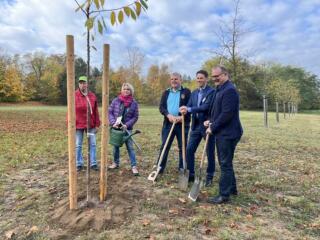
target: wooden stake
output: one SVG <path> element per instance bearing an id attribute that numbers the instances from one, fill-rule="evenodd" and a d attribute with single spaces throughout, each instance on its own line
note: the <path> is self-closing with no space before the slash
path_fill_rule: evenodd
<path id="1" fill-rule="evenodd" d="M 109 133 L 108 129 L 109 123 L 108 118 L 109 96 L 109 64 L 110 48 L 109 44 L 104 44 L 103 52 L 103 67 L 102 90 L 102 120 L 101 135 L 102 133 L 101 142 L 101 159 L 100 182 L 100 201 L 105 201 L 107 193 L 107 172 L 108 152 L 107 150 L 109 138 Z"/>
<path id="2" fill-rule="evenodd" d="M 263 95 L 263 101 L 264 117 L 264 126 L 267 127 L 268 127 L 268 104 L 267 100 L 266 95 Z"/>
<path id="3" fill-rule="evenodd" d="M 278 124 L 279 122 L 279 104 L 277 100 L 276 102 L 276 120 Z"/>
<path id="4" fill-rule="evenodd" d="M 68 141 L 69 163 L 69 197 L 70 209 L 77 209 L 77 179 L 76 170 L 75 149 L 75 140 L 76 142 L 75 135 L 76 131 L 75 120 L 75 77 L 74 54 L 74 39 L 72 35 L 66 35 L 67 55 L 67 90 L 68 126 Z"/>

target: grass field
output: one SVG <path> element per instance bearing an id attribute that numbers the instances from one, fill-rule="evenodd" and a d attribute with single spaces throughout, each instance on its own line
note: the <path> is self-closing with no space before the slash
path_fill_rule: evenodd
<path id="1" fill-rule="evenodd" d="M 206 203 L 207 197 L 217 193 L 217 183 L 220 174 L 218 164 L 213 188 L 203 188 L 199 202 L 194 203 L 187 200 L 187 193 L 177 189 L 177 150 L 176 143 L 171 149 L 167 172 L 154 186 L 147 179 L 159 150 L 162 118 L 157 109 L 150 107 L 142 107 L 136 128 L 141 129 L 143 133 L 135 138 L 142 146 L 143 152 L 138 154 L 138 164 L 141 176 L 137 178 L 131 175 L 126 152 L 122 148 L 120 170 L 108 173 L 108 200 L 94 209 L 81 208 L 75 211 L 67 211 L 68 197 L 68 161 L 66 127 L 66 107 L 26 106 L 1 106 L 0 112 L 0 239 L 193 239 L 320 239 L 320 118 L 319 111 L 312 114 L 298 114 L 284 120 L 281 114 L 280 124 L 276 124 L 274 113 L 269 114 L 269 128 L 263 128 L 263 114 L 259 112 L 241 112 L 244 135 L 237 148 L 234 163 L 238 184 L 239 196 L 233 197 L 230 204 L 215 206 Z M 85 193 L 85 174 L 78 174 L 79 202 L 83 200 Z M 98 197 L 98 173 L 92 173 L 92 194 Z M 100 157 L 100 134 L 97 156 Z M 201 152 L 199 147 L 197 154 L 199 160 Z"/>

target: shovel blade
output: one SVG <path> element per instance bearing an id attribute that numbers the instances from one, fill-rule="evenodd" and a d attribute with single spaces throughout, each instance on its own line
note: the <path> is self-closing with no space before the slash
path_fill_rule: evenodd
<path id="1" fill-rule="evenodd" d="M 189 170 L 183 170 L 179 172 L 178 187 L 182 190 L 186 191 L 188 187 L 189 175 Z"/>
<path id="2" fill-rule="evenodd" d="M 148 179 L 149 180 L 154 182 L 156 179 L 161 169 L 161 167 L 157 167 L 157 169 L 153 171 L 149 174 Z"/>
<path id="3" fill-rule="evenodd" d="M 188 198 L 195 202 L 197 199 L 200 193 L 201 188 L 203 184 L 202 185 L 202 181 L 198 178 L 197 178 L 194 183 L 189 193 Z"/>

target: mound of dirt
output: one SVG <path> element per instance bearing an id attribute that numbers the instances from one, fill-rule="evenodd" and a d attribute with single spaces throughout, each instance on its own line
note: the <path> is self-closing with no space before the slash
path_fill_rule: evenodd
<path id="1" fill-rule="evenodd" d="M 101 203 L 98 198 L 99 194 L 99 173 L 95 172 L 91 174 L 91 195 L 88 206 L 86 198 L 86 175 L 84 171 L 78 174 L 78 210 L 69 210 L 69 199 L 63 199 L 56 204 L 55 209 L 52 214 L 52 220 L 62 229 L 69 233 L 69 234 L 92 230 L 100 231 L 106 229 L 114 229 L 125 223 L 129 223 L 137 212 L 142 199 L 147 199 L 150 194 L 150 190 L 146 189 L 140 187 L 138 182 L 143 180 L 133 176 L 129 170 L 122 170 L 118 171 L 109 171 L 108 178 L 107 201 Z"/>

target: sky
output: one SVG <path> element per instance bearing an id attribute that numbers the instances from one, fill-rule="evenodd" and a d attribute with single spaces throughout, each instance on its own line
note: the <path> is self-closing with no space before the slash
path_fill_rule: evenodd
<path id="1" fill-rule="evenodd" d="M 168 64 L 171 71 L 178 72 L 193 77 L 207 59 L 215 56 L 215 52 L 219 49 L 220 43 L 216 33 L 221 26 L 226 26 L 232 19 L 234 5 L 232 0 L 148 0 L 149 9 L 141 14 L 140 18 L 136 21 L 127 18 L 122 25 L 113 26 L 107 21 L 108 31 L 102 36 L 97 34 L 94 42 L 97 52 L 92 52 L 92 61 L 93 65 L 100 67 L 102 63 L 102 45 L 109 42 L 111 51 L 110 66 L 115 69 L 119 67 L 128 65 L 128 48 L 137 48 L 145 55 L 144 62 L 144 73 L 151 64 Z M 246 32 L 239 37 L 239 53 L 255 64 L 262 64 L 273 62 L 301 67 L 312 73 L 320 75 L 320 0 L 241 0 L 239 15 L 242 21 L 241 28 Z M 61 54 L 66 52 L 66 35 L 73 35 L 75 40 L 75 54 L 86 59 L 86 43 L 84 22 L 86 17 L 80 12 L 74 12 L 77 6 L 74 0 L 0 0 L 0 49 L 8 54 L 22 54 L 39 51 L 49 54 Z M 106 9 L 124 6 L 134 0 L 106 0 Z"/>

